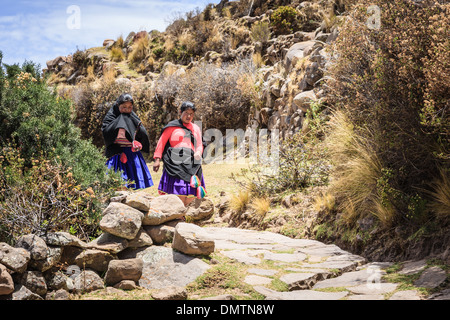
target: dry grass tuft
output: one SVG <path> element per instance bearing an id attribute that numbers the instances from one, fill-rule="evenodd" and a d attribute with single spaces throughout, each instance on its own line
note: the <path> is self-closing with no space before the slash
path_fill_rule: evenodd
<path id="1" fill-rule="evenodd" d="M 229 206 L 234 212 L 239 213 L 245 211 L 249 203 L 250 196 L 248 191 L 242 190 L 238 193 L 233 195 L 232 196 L 230 200 Z"/>
<path id="2" fill-rule="evenodd" d="M 257 215 L 261 216 L 265 216 L 265 215 L 270 209 L 270 205 L 271 203 L 269 199 L 268 198 L 264 198 L 256 197 L 257 198 L 253 198 L 250 203 L 250 208 L 252 208 L 255 212 Z"/>
<path id="3" fill-rule="evenodd" d="M 450 176 L 448 171 L 441 169 L 440 172 L 440 177 L 433 182 L 432 185 L 433 191 L 430 193 L 432 200 L 430 204 L 430 207 L 438 218 L 450 218 Z"/>

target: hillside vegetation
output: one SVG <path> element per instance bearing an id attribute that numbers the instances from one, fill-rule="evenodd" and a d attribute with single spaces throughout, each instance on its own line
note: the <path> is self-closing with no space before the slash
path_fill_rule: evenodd
<path id="1" fill-rule="evenodd" d="M 124 91 L 132 93 L 140 116 L 150 136 L 153 149 L 163 125 L 176 117 L 181 101 L 191 100 L 199 107 L 196 116 L 204 130 L 214 128 L 225 134 L 227 129 L 280 130 L 280 154 L 278 176 L 269 176 L 263 173 L 263 164 L 251 166 L 235 178 L 238 188 L 229 196 L 226 222 L 231 225 L 252 228 L 271 228 L 294 237 L 307 237 L 333 242 L 373 259 L 395 260 L 437 255 L 445 260 L 449 258 L 450 178 L 450 163 L 449 85 L 450 81 L 449 4 L 444 1 L 374 0 L 375 11 L 369 9 L 365 0 L 313 0 L 225 1 L 175 17 L 165 31 L 138 30 L 114 39 L 106 39 L 101 47 L 79 50 L 66 57 L 58 57 L 48 62 L 39 90 L 43 90 L 44 81 L 56 91 L 49 99 L 57 106 L 72 107 L 72 115 L 65 113 L 63 119 L 72 121 L 76 136 L 101 150 L 103 141 L 100 129 L 102 120 L 114 100 Z M 2 76 L 2 90 L 19 85 L 19 72 Z M 67 152 L 43 155 L 68 157 L 62 168 L 74 167 Z M 3 94 L 1 110 L 7 110 L 9 96 Z M 46 130 L 37 125 L 32 133 L 42 137 Z M 92 151 L 83 154 L 86 159 L 101 157 Z M 12 116 L 19 124 L 27 111 Z M 21 135 L 11 130 L 7 133 L 17 141 Z M 0 116 L 0 121 L 11 115 L 5 111 Z M 30 168 L 34 155 L 23 166 Z"/>

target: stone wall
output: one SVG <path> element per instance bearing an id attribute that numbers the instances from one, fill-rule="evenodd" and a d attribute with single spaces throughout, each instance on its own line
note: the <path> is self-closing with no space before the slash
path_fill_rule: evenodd
<path id="1" fill-rule="evenodd" d="M 103 232 L 96 240 L 85 242 L 66 232 L 52 232 L 41 236 L 30 234 L 20 237 L 13 247 L 5 243 L 0 243 L 0 300 L 29 300 L 56 299 L 61 300 L 70 299 L 75 294 L 88 292 L 110 286 L 126 290 L 134 289 L 138 286 L 144 270 L 144 258 L 135 256 L 130 258 L 128 251 L 132 250 L 136 251 L 171 243 L 172 248 L 181 254 L 194 255 L 208 255 L 214 252 L 214 241 L 206 236 L 202 236 L 202 228 L 192 223 L 185 223 L 183 217 L 187 214 L 189 221 L 211 218 L 214 208 L 208 199 L 197 200 L 187 208 L 177 196 L 169 195 L 153 197 L 144 191 L 122 192 L 113 198 L 103 213 L 99 226 Z"/>

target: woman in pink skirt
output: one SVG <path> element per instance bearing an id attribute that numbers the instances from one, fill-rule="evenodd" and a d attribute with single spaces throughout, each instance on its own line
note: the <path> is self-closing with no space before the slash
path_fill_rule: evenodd
<path id="1" fill-rule="evenodd" d="M 201 199 L 206 195 L 205 184 L 201 165 L 204 146 L 202 140 L 202 135 L 201 130 L 197 125 L 192 122 L 196 111 L 195 105 L 191 102 L 185 102 L 181 105 L 180 112 L 180 119 L 169 122 L 163 129 L 154 154 L 154 161 L 153 169 L 156 173 L 160 167 L 160 160 L 164 162 L 163 172 L 158 189 L 159 194 L 174 194 L 180 197 L 186 207 L 195 198 Z"/>

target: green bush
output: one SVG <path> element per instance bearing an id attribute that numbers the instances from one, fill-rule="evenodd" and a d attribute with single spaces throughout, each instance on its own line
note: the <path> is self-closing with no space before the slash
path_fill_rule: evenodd
<path id="1" fill-rule="evenodd" d="M 271 26 L 273 27 L 276 34 L 287 34 L 292 33 L 298 30 L 298 26 L 299 22 L 298 13 L 295 8 L 287 6 L 280 6 L 273 12 L 270 18 L 271 20 Z"/>
<path id="2" fill-rule="evenodd" d="M 120 187 L 121 181 L 119 175 L 108 171 L 105 164 L 106 160 L 101 151 L 94 146 L 90 141 L 82 139 L 80 130 L 72 122 L 73 118 L 71 105 L 70 101 L 59 97 L 48 88 L 44 80 L 34 76 L 40 73 L 37 67 L 31 63 L 25 63 L 20 69 L 20 73 L 0 71 L 0 128 L 1 164 L 0 184 L 4 190 L 0 198 L 0 225 L 4 226 L 5 211 L 8 215 L 7 208 L 15 207 L 23 214 L 30 203 L 44 203 L 50 194 L 57 194 L 72 191 L 53 187 L 61 182 L 61 174 L 70 172 L 70 181 L 72 185 L 76 185 L 79 191 L 92 190 L 97 199 L 108 196 L 114 189 Z M 87 214 L 89 216 L 99 214 L 101 202 L 93 201 L 90 197 L 78 207 L 79 215 Z M 23 228 L 23 231 L 43 231 L 36 229 Z M 36 168 L 36 161 L 42 163 L 42 167 Z M 23 194 L 23 199 L 18 200 L 19 191 Z M 65 212 L 70 206 L 58 208 Z M 47 207 L 57 205 L 50 201 Z M 9 179 L 12 174 L 15 178 Z"/>

